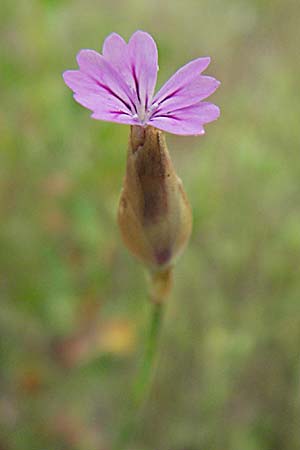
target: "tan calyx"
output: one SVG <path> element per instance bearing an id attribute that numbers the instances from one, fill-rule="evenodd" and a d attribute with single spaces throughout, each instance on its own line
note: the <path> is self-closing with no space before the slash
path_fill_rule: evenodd
<path id="1" fill-rule="evenodd" d="M 143 128 L 139 126 L 132 126 L 129 138 L 126 172 L 121 193 L 118 215 L 118 223 L 124 243 L 129 251 L 153 271 L 162 271 L 171 266 L 187 244 L 192 228 L 192 218 L 191 209 L 181 181 L 175 171 L 167 147 L 164 135 L 161 131 L 150 126 Z"/>

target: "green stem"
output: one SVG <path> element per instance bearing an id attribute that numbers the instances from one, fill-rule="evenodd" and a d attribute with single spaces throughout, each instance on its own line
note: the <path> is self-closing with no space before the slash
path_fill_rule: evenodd
<path id="1" fill-rule="evenodd" d="M 148 334 L 147 337 L 145 351 L 137 376 L 136 381 L 133 387 L 129 415 L 117 439 L 114 450 L 125 450 L 126 445 L 131 441 L 135 434 L 137 418 L 139 412 L 143 404 L 147 397 L 151 383 L 154 370 L 155 357 L 157 352 L 158 337 L 163 314 L 163 303 L 157 303 L 152 305 L 152 311 Z"/>
<path id="2" fill-rule="evenodd" d="M 145 352 L 137 379 L 134 388 L 134 401 L 136 405 L 140 405 L 147 394 L 147 388 L 150 389 L 151 378 L 153 374 L 154 368 L 154 361 L 157 349 L 158 340 L 160 327 L 162 317 L 163 303 L 152 305 L 152 312 L 146 345 Z"/>

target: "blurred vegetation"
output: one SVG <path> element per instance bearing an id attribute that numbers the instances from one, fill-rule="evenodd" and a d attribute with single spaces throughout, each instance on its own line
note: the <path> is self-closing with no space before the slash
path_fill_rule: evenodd
<path id="1" fill-rule="evenodd" d="M 0 298 L 0 450 L 108 450 L 126 412 L 126 392 L 133 379 L 142 346 L 148 315 L 144 270 L 131 258 L 121 244 L 115 218 L 125 163 L 128 127 L 90 120 L 88 111 L 75 103 L 60 74 L 67 68 L 76 68 L 75 55 L 80 48 L 100 49 L 105 36 L 115 30 L 127 38 L 138 28 L 150 32 L 158 43 L 160 58 L 159 85 L 179 67 L 194 57 L 210 55 L 213 61 L 207 73 L 223 81 L 213 99 L 222 109 L 221 119 L 207 126 L 207 135 L 199 138 L 167 137 L 171 154 L 191 200 L 194 214 L 194 230 L 190 245 L 176 268 L 174 291 L 168 305 L 161 342 L 159 361 L 151 395 L 140 417 L 138 442 L 130 450 L 299 450 L 300 290 L 300 177 L 299 129 L 300 105 L 299 0 L 189 0 L 183 1 L 91 0 L 2 0 L 0 20 L 0 93 L 0 216 Z"/>

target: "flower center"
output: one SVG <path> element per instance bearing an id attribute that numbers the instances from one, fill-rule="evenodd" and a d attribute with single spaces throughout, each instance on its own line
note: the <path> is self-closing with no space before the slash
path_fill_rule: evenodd
<path id="1" fill-rule="evenodd" d="M 143 104 L 139 104 L 137 108 L 137 113 L 134 117 L 139 119 L 139 120 L 144 127 L 148 122 L 155 111 L 158 108 L 159 104 L 155 102 L 155 103 L 152 104 L 146 109 L 144 105 Z"/>
<path id="2" fill-rule="evenodd" d="M 144 105 L 143 104 L 139 104 L 137 109 L 138 117 L 140 121 L 144 126 L 147 120 L 147 113 Z"/>

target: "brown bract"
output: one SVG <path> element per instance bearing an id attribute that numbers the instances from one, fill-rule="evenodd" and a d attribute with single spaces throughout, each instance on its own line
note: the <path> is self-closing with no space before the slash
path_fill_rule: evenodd
<path id="1" fill-rule="evenodd" d="M 126 173 L 121 194 L 118 215 L 118 222 L 123 240 L 127 248 L 141 261 L 153 271 L 164 271 L 172 265 L 187 243 L 190 236 L 192 225 L 192 218 L 191 209 L 181 181 L 175 171 L 167 147 L 164 135 L 161 131 L 150 126 L 143 128 L 139 126 L 132 126 L 129 139 Z"/>

